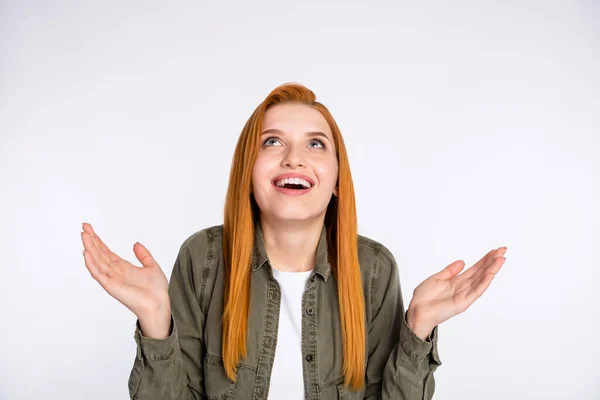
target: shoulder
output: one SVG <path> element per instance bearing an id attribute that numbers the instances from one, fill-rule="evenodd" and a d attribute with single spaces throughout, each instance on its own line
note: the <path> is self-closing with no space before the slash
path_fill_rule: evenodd
<path id="1" fill-rule="evenodd" d="M 195 232 L 187 237 L 183 242 L 180 248 L 178 258 L 182 261 L 187 261 L 195 274 L 197 274 L 201 271 L 204 278 L 210 273 L 216 270 L 222 259 L 223 224 L 207 227 Z"/>
<path id="2" fill-rule="evenodd" d="M 400 286 L 397 262 L 390 249 L 380 242 L 372 238 L 362 235 L 358 235 L 358 254 L 365 295 L 365 300 L 369 302 L 373 311 L 377 309 L 383 303 L 384 299 L 396 294 L 400 294 Z"/>
<path id="3" fill-rule="evenodd" d="M 380 242 L 372 238 L 362 235 L 358 235 L 358 250 L 359 260 L 363 274 L 368 273 L 374 274 L 378 276 L 383 275 L 388 276 L 393 273 L 397 273 L 398 268 L 395 258 L 389 248 Z"/>
<path id="4" fill-rule="evenodd" d="M 210 302 L 212 292 L 215 286 L 218 282 L 219 270 L 223 260 L 222 253 L 223 224 L 206 227 L 193 233 L 186 238 L 181 245 L 177 257 L 174 268 L 180 268 L 176 276 L 183 276 L 190 281 L 191 286 L 201 307 L 204 311 Z"/>
<path id="5" fill-rule="evenodd" d="M 195 232 L 189 236 L 183 241 L 182 248 L 186 248 L 190 251 L 196 251 L 203 248 L 217 244 L 222 243 L 223 229 L 223 224 L 219 224 L 221 225 L 216 225 L 207 227 Z"/>

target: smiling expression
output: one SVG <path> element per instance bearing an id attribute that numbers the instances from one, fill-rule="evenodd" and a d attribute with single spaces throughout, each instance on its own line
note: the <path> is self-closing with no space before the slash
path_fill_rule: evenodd
<path id="1" fill-rule="evenodd" d="M 324 217 L 332 195 L 337 195 L 338 164 L 333 136 L 326 120 L 320 112 L 307 105 L 296 103 L 274 105 L 266 111 L 263 119 L 259 150 L 252 172 L 252 189 L 257 203 L 262 213 L 278 219 L 293 220 L 303 220 Z"/>

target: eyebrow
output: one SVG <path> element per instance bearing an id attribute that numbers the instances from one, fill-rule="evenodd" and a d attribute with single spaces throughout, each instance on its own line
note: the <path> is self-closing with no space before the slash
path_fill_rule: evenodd
<path id="1" fill-rule="evenodd" d="M 305 136 L 318 136 L 323 137 L 329 141 L 330 141 L 329 137 L 324 133 L 320 131 L 308 131 L 310 132 L 305 132 Z M 276 129 L 268 129 L 264 131 L 263 131 L 261 135 L 261 136 L 266 134 L 273 133 L 281 134 L 284 132 L 283 131 Z"/>

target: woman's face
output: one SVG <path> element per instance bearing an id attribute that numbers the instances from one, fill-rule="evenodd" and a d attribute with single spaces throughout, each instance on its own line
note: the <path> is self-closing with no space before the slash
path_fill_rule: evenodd
<path id="1" fill-rule="evenodd" d="M 334 141 L 328 124 L 321 113 L 307 105 L 290 103 L 273 106 L 266 111 L 262 126 L 261 146 L 252 173 L 252 189 L 257 203 L 262 213 L 268 217 L 284 220 L 306 220 L 324 217 L 328 205 L 333 194 L 337 195 L 338 164 Z M 291 174 L 291 180 L 284 179 Z"/>

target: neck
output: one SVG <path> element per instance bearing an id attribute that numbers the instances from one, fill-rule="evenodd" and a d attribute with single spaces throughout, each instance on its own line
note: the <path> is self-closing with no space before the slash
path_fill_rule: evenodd
<path id="1" fill-rule="evenodd" d="M 271 264 L 277 270 L 288 272 L 300 272 L 312 270 L 315 265 L 316 253 L 324 222 L 324 216 L 315 220 L 305 221 L 295 221 L 275 220 L 261 214 L 260 219 L 261 227 L 263 232 L 265 249 Z"/>

